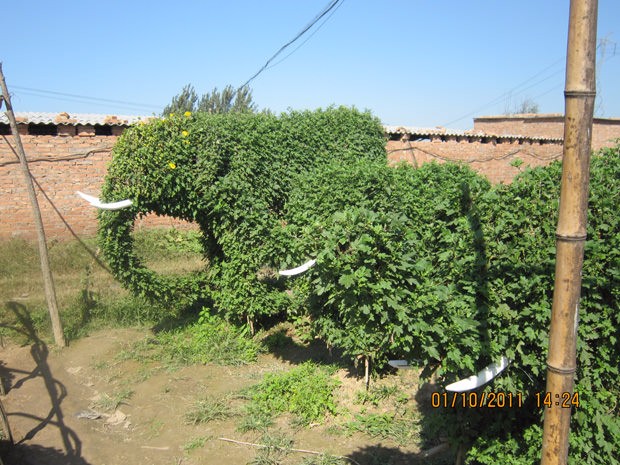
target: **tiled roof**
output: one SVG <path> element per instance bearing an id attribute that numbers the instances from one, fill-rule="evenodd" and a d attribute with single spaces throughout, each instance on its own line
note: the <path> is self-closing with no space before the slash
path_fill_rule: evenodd
<path id="1" fill-rule="evenodd" d="M 29 112 L 16 112 L 15 116 L 18 124 L 26 124 L 30 123 L 41 124 L 72 125 L 95 125 L 118 126 L 126 126 L 152 118 L 148 116 L 128 115 L 82 114 L 84 113 L 76 113 L 70 114 L 65 112 L 61 113 Z M 3 111 L 0 115 L 0 123 L 8 124 L 8 118 Z"/>
<path id="2" fill-rule="evenodd" d="M 400 126 L 383 126 L 387 135 L 403 135 L 427 137 L 437 136 L 442 137 L 487 138 L 507 140 L 528 140 L 554 142 L 562 142 L 564 138 L 518 135 L 502 135 L 487 133 L 481 131 L 465 130 L 452 130 L 441 127 L 431 128 L 424 128 Z"/>
<path id="3" fill-rule="evenodd" d="M 412 134 L 429 136 L 432 135 L 436 135 L 457 136 L 468 135 L 468 132 L 463 130 L 452 130 L 441 127 L 431 128 L 426 128 L 403 126 L 390 126 L 384 125 L 384 128 L 387 134 Z"/>
<path id="4" fill-rule="evenodd" d="M 127 126 L 142 121 L 147 121 L 157 117 L 140 115 L 115 115 L 76 113 L 70 114 L 65 112 L 61 113 L 31 112 L 17 112 L 15 116 L 18 124 L 32 124 L 79 125 Z M 516 135 L 502 135 L 492 134 L 470 130 L 454 130 L 441 127 L 431 128 L 425 128 L 402 126 L 383 126 L 387 135 L 404 135 L 426 137 L 438 136 L 443 137 L 458 137 L 473 138 L 480 137 L 511 140 L 525 139 L 538 141 L 561 142 L 563 138 L 558 138 Z M 3 111 L 0 115 L 0 124 L 8 124 L 8 118 Z"/>

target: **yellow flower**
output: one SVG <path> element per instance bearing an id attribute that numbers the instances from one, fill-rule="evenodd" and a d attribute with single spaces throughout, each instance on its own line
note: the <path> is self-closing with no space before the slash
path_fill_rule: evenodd
<path id="1" fill-rule="evenodd" d="M 175 113 L 170 113 L 169 116 L 171 118 L 175 116 Z"/>
<path id="2" fill-rule="evenodd" d="M 182 136 L 185 137 L 187 137 L 189 134 L 189 132 L 185 130 L 182 131 Z"/>
<path id="3" fill-rule="evenodd" d="M 176 168 L 176 164 L 174 162 L 170 162 L 169 161 L 168 166 L 170 169 L 174 169 Z"/>
<path id="4" fill-rule="evenodd" d="M 189 117 L 191 116 L 191 112 L 190 111 L 186 111 L 184 114 L 185 117 Z"/>

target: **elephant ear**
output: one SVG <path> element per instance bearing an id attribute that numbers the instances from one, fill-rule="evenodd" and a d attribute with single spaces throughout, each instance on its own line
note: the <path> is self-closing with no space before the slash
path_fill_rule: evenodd
<path id="1" fill-rule="evenodd" d="M 151 214 L 197 223 L 202 233 L 203 256 L 209 258 L 216 248 L 205 211 L 205 202 L 200 196 L 196 184 L 195 166 L 200 146 L 189 143 L 189 136 L 197 122 L 194 118 L 181 117 L 155 121 L 133 127 L 123 133 L 113 151 L 113 157 L 104 182 L 101 199 L 87 195 L 81 196 L 99 209 L 99 242 L 105 257 L 117 279 L 133 293 L 155 301 L 183 308 L 209 299 L 207 272 L 205 269 L 183 275 L 162 275 L 148 268 L 137 255 L 132 234 L 136 220 Z M 122 204 L 116 199 L 126 199 Z"/>

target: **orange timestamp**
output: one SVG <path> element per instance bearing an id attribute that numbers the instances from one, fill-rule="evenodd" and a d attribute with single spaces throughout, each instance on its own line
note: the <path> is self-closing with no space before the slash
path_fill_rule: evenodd
<path id="1" fill-rule="evenodd" d="M 522 393 L 493 392 L 433 392 L 431 395 L 431 407 L 436 408 L 512 408 L 514 407 L 519 408 L 523 407 L 523 397 Z"/>
<path id="2" fill-rule="evenodd" d="M 566 408 L 579 407 L 580 401 L 579 392 L 566 392 L 557 393 L 547 392 L 539 392 L 535 394 L 535 396 L 537 407 L 543 407 L 550 408 L 554 407 L 558 408 Z"/>

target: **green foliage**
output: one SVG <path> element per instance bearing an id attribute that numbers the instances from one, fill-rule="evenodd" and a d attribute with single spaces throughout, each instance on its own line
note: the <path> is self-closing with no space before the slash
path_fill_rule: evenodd
<path id="1" fill-rule="evenodd" d="M 297 281 L 306 281 L 307 304 L 316 332 L 329 343 L 341 348 L 353 358 L 361 355 L 373 359 L 379 367 L 391 352 L 423 360 L 429 366 L 444 359 L 449 370 L 464 363 L 472 367 L 482 348 L 477 341 L 477 312 L 478 270 L 483 260 L 476 251 L 480 240 L 480 224 L 473 201 L 489 189 L 489 183 L 471 171 L 455 165 L 428 164 L 417 170 L 407 165 L 392 169 L 383 163 L 362 161 L 345 163 L 333 163 L 302 177 L 287 206 L 288 233 L 296 239 L 301 256 L 316 256 L 318 265 Z M 453 346 L 464 343 L 469 350 L 467 354 L 457 353 Z M 453 315 L 450 319 L 442 317 L 442 313 Z"/>
<path id="2" fill-rule="evenodd" d="M 252 388 L 249 393 L 251 400 L 250 411 L 256 413 L 260 412 L 265 415 L 272 416 L 287 412 L 291 413 L 298 417 L 302 424 L 307 424 L 321 420 L 328 413 L 336 413 L 336 406 L 333 395 L 333 391 L 340 383 L 332 377 L 332 371 L 307 362 L 287 372 L 266 375 L 262 382 Z"/>
<path id="3" fill-rule="evenodd" d="M 390 355 L 417 361 L 441 386 L 470 375 L 505 355 L 512 365 L 483 390 L 523 395 L 524 405 L 494 410 L 465 408 L 433 409 L 426 434 L 440 433 L 469 448 L 468 463 L 531 463 L 539 448 L 542 409 L 536 406 L 534 393 L 543 391 L 555 258 L 555 242 L 561 165 L 524 171 L 511 185 L 494 187 L 467 168 L 449 164 L 426 164 L 419 168 L 386 166 L 381 127 L 373 117 L 349 109 L 284 114 L 278 117 L 269 114 L 179 115 L 130 129 L 119 139 L 103 192 L 104 200 L 133 199 L 131 209 L 100 213 L 100 242 L 117 277 L 132 291 L 172 307 L 195 306 L 205 301 L 229 320 L 250 321 L 287 312 L 292 320 L 309 322 L 314 333 L 355 360 L 361 355 L 380 366 Z M 576 389 L 582 401 L 572 418 L 571 463 L 617 463 L 611 454 L 620 448 L 618 368 L 620 328 L 620 216 L 616 205 L 620 196 L 620 149 L 616 147 L 593 159 L 588 228 L 581 298 Z M 196 222 L 200 226 L 202 252 L 209 267 L 189 275 L 162 276 L 145 267 L 136 251 L 131 232 L 135 217 L 151 212 Z M 254 427 L 266 427 L 274 413 L 291 412 L 307 423 L 334 409 L 329 375 L 319 382 L 316 367 L 304 365 L 286 375 L 270 375 L 253 391 L 249 411 Z M 212 360 L 205 353 L 213 340 L 238 341 L 242 334 L 204 312 L 201 322 L 169 345 L 175 359 Z M 298 265 L 314 257 L 317 265 L 293 280 L 278 278 L 277 270 Z M 394 418 L 384 415 L 360 421 L 385 429 Z"/>
<path id="4" fill-rule="evenodd" d="M 282 264 L 291 262 L 289 238 L 283 232 L 283 207 L 299 175 L 335 159 L 350 162 L 357 159 L 386 160 L 382 130 L 378 121 L 367 114 L 344 108 L 330 109 L 311 112 L 293 112 L 281 115 L 230 113 L 220 115 L 202 114 L 180 115 L 132 127 L 118 140 L 103 190 L 103 199 L 131 198 L 134 204 L 128 209 L 100 212 L 100 242 L 105 256 L 118 279 L 136 294 L 179 308 L 185 308 L 208 302 L 228 317 L 249 320 L 284 312 L 291 301 L 282 284 L 273 280 L 274 271 Z M 151 212 L 197 222 L 202 234 L 201 243 L 208 268 L 180 276 L 163 276 L 146 267 L 136 252 L 131 232 L 135 217 Z"/>
<path id="5" fill-rule="evenodd" d="M 548 167 L 525 171 L 512 185 L 498 188 L 487 196 L 482 209 L 488 212 L 483 222 L 487 257 L 485 300 L 489 313 L 487 328 L 490 347 L 496 352 L 502 350 L 512 361 L 507 373 L 493 382 L 492 391 L 522 392 L 526 398 L 523 408 L 495 411 L 492 420 L 469 408 L 462 419 L 482 435 L 464 440 L 474 444 L 468 458 L 470 463 L 503 463 L 526 464 L 539 459 L 541 439 L 542 409 L 534 404 L 533 394 L 545 391 L 545 362 L 547 353 L 555 258 L 555 230 L 557 219 L 561 165 L 556 163 Z M 617 146 L 593 157 L 591 167 L 588 231 L 582 277 L 575 391 L 579 393 L 581 404 L 573 410 L 569 464 L 619 463 L 613 454 L 620 448 L 620 412 L 617 400 L 620 396 L 618 367 L 620 327 L 619 273 L 620 265 L 620 219 L 616 202 L 620 195 L 620 154 Z M 444 427 L 452 422 L 447 418 Z"/>
<path id="6" fill-rule="evenodd" d="M 256 106 L 252 100 L 252 90 L 248 87 L 239 88 L 235 90 L 231 85 L 226 86 L 221 92 L 215 87 L 213 91 L 203 95 L 200 99 L 194 88 L 191 84 L 186 84 L 180 93 L 173 97 L 171 103 L 165 107 L 162 113 L 164 117 L 174 113 L 182 114 L 189 112 L 223 113 L 234 112 L 255 112 Z"/>
<path id="7" fill-rule="evenodd" d="M 418 438 L 420 429 L 419 424 L 419 420 L 415 419 L 410 416 L 399 416 L 393 413 L 367 413 L 365 414 L 356 414 L 353 420 L 345 425 L 346 430 L 352 432 L 362 432 L 374 438 L 390 439 L 401 445 L 409 444 Z"/>
<path id="8" fill-rule="evenodd" d="M 350 463 L 345 457 L 341 457 L 335 456 L 328 454 L 322 454 L 320 455 L 316 455 L 305 457 L 302 460 L 298 465 L 346 465 Z"/>
<path id="9" fill-rule="evenodd" d="M 369 403 L 374 406 L 378 406 L 380 402 L 390 398 L 397 394 L 399 390 L 397 386 L 372 386 L 367 390 L 365 389 L 356 393 L 357 402 L 363 404 Z M 403 399 L 403 397 L 399 396 L 399 400 Z"/>
<path id="10" fill-rule="evenodd" d="M 190 439 L 187 443 L 183 445 L 183 450 L 188 453 L 196 449 L 203 448 L 208 440 L 212 438 L 205 436 L 198 436 L 200 437 L 195 437 Z"/>
<path id="11" fill-rule="evenodd" d="M 350 462 L 344 457 L 335 456 L 328 454 L 322 454 L 320 455 L 315 455 L 304 457 L 300 463 L 299 461 L 299 465 L 348 465 Z"/>
<path id="12" fill-rule="evenodd" d="M 294 444 L 293 439 L 281 432 L 271 432 L 263 434 L 258 441 L 262 446 L 254 459 L 247 463 L 249 465 L 277 465 L 282 464 L 283 459 L 289 454 Z"/>
<path id="13" fill-rule="evenodd" d="M 123 404 L 133 396 L 134 393 L 135 392 L 129 389 L 125 389 L 114 393 L 110 395 L 105 393 L 101 393 L 92 403 L 91 407 L 96 410 L 108 412 L 112 412 L 116 410 L 119 406 Z"/>
<path id="14" fill-rule="evenodd" d="M 204 94 L 195 110 L 201 112 L 216 113 L 239 112 L 255 112 L 256 106 L 253 102 L 251 89 L 248 87 L 243 87 L 235 90 L 231 85 L 227 85 L 221 92 L 215 87 L 211 93 Z"/>
<path id="15" fill-rule="evenodd" d="M 187 84 L 181 91 L 181 92 L 173 97 L 171 103 L 165 107 L 162 113 L 162 116 L 166 116 L 172 113 L 182 113 L 194 111 L 198 100 L 198 96 L 194 88 L 191 84 Z"/>

